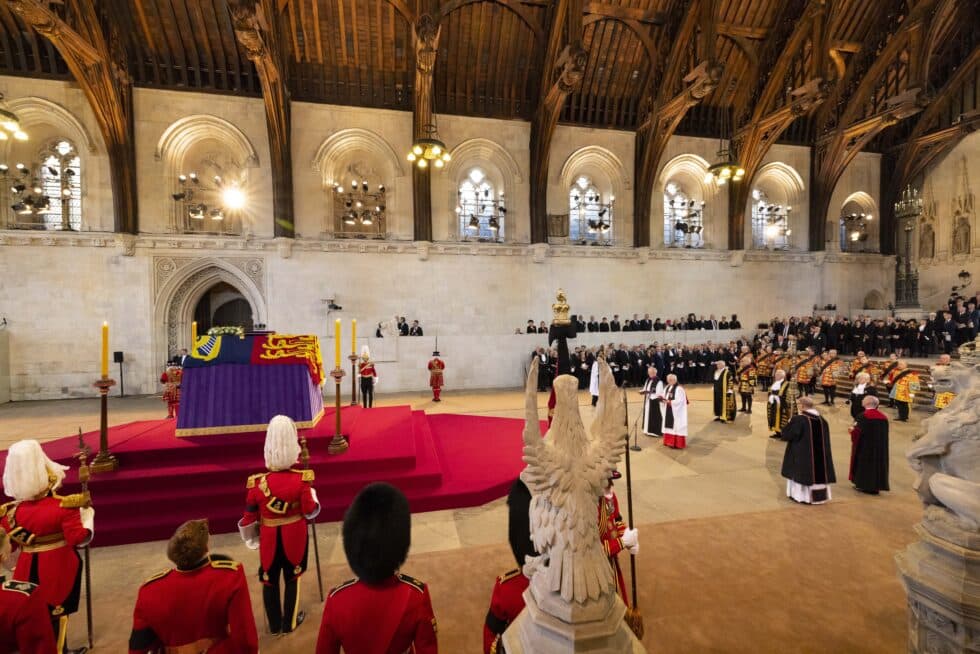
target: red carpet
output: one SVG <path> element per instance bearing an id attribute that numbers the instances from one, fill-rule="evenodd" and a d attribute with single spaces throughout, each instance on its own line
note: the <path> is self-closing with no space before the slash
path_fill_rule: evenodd
<path id="1" fill-rule="evenodd" d="M 316 476 L 315 486 L 323 509 L 318 521 L 340 520 L 351 500 L 364 485 L 374 481 L 388 481 L 407 494 L 414 512 L 476 506 L 502 497 L 523 466 L 521 459 L 523 420 L 446 414 L 430 417 L 405 405 L 365 410 L 359 407 L 344 407 L 341 413 L 343 432 L 350 435 L 350 450 L 338 456 L 329 456 L 326 449 L 334 428 L 334 412 L 330 408 L 316 428 L 305 431 Z M 189 518 L 208 517 L 213 533 L 234 532 L 242 511 L 247 475 L 264 471 L 263 452 L 264 433 L 234 434 L 177 439 L 173 419 L 130 423 L 110 428 L 110 448 L 120 461 L 120 471 L 94 476 L 89 486 L 96 509 L 97 534 L 95 545 L 106 546 L 169 538 L 176 526 Z M 62 492 L 77 491 L 77 437 L 67 437 L 43 445 L 50 458 L 72 467 Z M 84 435 L 89 446 L 97 450 L 98 433 Z M 0 454 L 0 464 L 6 460 L 6 452 Z"/>

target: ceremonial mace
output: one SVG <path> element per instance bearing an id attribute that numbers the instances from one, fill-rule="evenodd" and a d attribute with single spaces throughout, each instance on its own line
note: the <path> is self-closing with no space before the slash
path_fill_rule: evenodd
<path id="1" fill-rule="evenodd" d="M 307 521 L 310 525 L 310 530 L 313 543 L 320 601 L 324 602 L 324 596 L 317 536 L 315 518 Z M 301 451 L 300 459 L 305 469 L 310 470 L 310 455 L 307 444 L 306 436 L 300 435 L 299 440 Z"/>
<path id="2" fill-rule="evenodd" d="M 79 469 L 78 474 L 82 492 L 81 507 L 92 507 L 91 497 L 88 487 L 91 472 L 88 460 L 90 449 L 84 440 L 81 427 L 78 428 L 78 437 L 80 450 L 76 456 L 79 461 Z M 91 591 L 92 587 L 90 564 L 90 547 L 87 543 L 83 548 L 85 578 L 86 612 L 88 645 L 89 649 L 93 649 L 93 608 Z"/>
<path id="3" fill-rule="evenodd" d="M 624 619 L 638 639 L 642 639 L 644 632 L 643 618 L 638 609 L 637 594 L 636 567 L 635 555 L 630 552 L 630 570 L 632 593 L 632 605 L 627 611 Z M 626 392 L 623 388 L 624 405 L 626 409 L 624 425 L 626 429 L 625 435 L 627 446 L 625 453 L 626 480 L 627 496 L 628 526 L 632 530 L 634 526 L 633 513 L 631 471 L 631 462 L 629 442 L 629 429 L 628 406 L 626 402 Z"/>

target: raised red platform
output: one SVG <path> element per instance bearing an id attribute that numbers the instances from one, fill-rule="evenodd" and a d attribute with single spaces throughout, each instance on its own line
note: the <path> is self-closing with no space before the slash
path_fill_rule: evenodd
<path id="1" fill-rule="evenodd" d="M 334 413 L 331 408 L 316 427 L 305 431 L 316 476 L 315 484 L 323 509 L 318 521 L 339 520 L 360 488 L 373 481 L 389 481 L 407 494 L 413 512 L 476 506 L 503 496 L 523 467 L 521 436 L 523 420 L 450 414 L 429 416 L 408 406 L 371 408 L 345 407 L 341 413 L 343 432 L 350 435 L 350 449 L 341 455 L 329 456 L 326 447 L 333 434 Z M 242 513 L 247 476 L 264 470 L 263 452 L 264 432 L 176 438 L 174 420 L 132 422 L 109 429 L 110 448 L 120 461 L 120 471 L 94 476 L 89 486 L 96 508 L 96 546 L 106 546 L 169 538 L 177 525 L 190 518 L 208 517 L 213 533 L 233 532 Z M 66 437 L 43 445 L 50 458 L 71 467 L 63 493 L 77 491 L 77 437 Z M 98 447 L 97 431 L 84 436 L 91 447 Z M 6 460 L 6 452 L 0 454 L 0 463 Z"/>

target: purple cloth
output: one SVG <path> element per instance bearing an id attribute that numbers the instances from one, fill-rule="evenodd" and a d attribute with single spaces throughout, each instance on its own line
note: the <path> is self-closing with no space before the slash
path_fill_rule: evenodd
<path id="1" fill-rule="evenodd" d="M 181 384 L 181 400 L 177 423 L 177 430 L 197 430 L 211 428 L 232 428 L 251 425 L 255 431 L 261 429 L 276 415 L 285 415 L 297 422 L 310 422 L 322 412 L 323 404 L 320 388 L 312 382 L 307 365 L 277 365 L 273 366 L 227 364 L 184 369 Z"/>

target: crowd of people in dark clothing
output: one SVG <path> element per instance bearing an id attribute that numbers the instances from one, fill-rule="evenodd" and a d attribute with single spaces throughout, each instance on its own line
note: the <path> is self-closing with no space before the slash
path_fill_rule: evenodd
<path id="1" fill-rule="evenodd" d="M 647 312 L 642 319 L 635 312 L 632 317 L 621 321 L 619 314 L 614 314 L 611 321 L 604 315 L 598 321 L 593 314 L 586 321 L 582 315 L 572 315 L 571 319 L 575 322 L 577 333 L 656 331 L 722 330 L 741 329 L 741 324 L 734 313 L 729 320 L 728 316 L 722 316 L 719 321 L 713 313 L 707 317 L 690 313 L 685 317 L 664 320 L 659 317 L 652 320 Z M 514 333 L 548 333 L 549 328 L 547 322 L 541 321 L 536 327 L 534 321 L 529 319 L 525 328 L 517 328 Z"/>
<path id="2" fill-rule="evenodd" d="M 776 318 L 761 326 L 756 336 L 756 342 L 765 341 L 775 349 L 786 349 L 791 336 L 795 336 L 799 350 L 811 345 L 818 354 L 824 349 L 833 349 L 843 354 L 854 354 L 862 350 L 873 356 L 884 357 L 894 353 L 900 357 L 928 357 L 941 353 L 952 353 L 958 346 L 976 339 L 980 322 L 977 296 L 967 298 L 952 296 L 944 308 L 930 313 L 927 318 L 902 320 L 893 317 L 879 318 L 859 316 L 854 321 L 842 316 L 826 317 L 819 316 Z"/>

